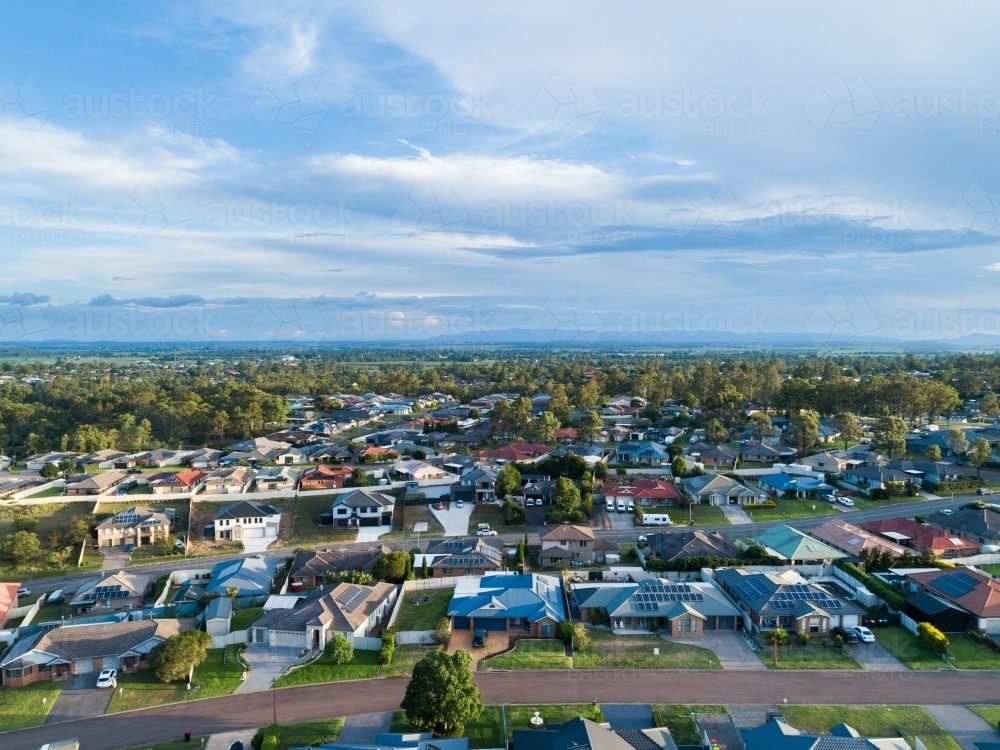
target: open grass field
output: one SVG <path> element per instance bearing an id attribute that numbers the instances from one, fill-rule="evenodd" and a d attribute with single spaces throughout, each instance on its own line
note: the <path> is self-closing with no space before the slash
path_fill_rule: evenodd
<path id="1" fill-rule="evenodd" d="M 480 523 L 488 523 L 500 534 L 524 534 L 526 526 L 522 525 L 507 525 L 505 521 L 505 514 L 502 506 L 477 504 L 470 517 L 469 529 L 474 533 Z"/>
<path id="2" fill-rule="evenodd" d="M 479 671 L 494 669 L 571 669 L 573 665 L 571 658 L 566 656 L 563 642 L 556 640 L 532 640 L 522 639 L 517 642 L 514 650 L 479 662 Z"/>
<path id="3" fill-rule="evenodd" d="M 840 723 L 847 723 L 858 731 L 862 736 L 875 737 L 903 737 L 913 746 L 915 736 L 919 738 L 929 750 L 959 750 L 959 744 L 949 735 L 919 706 L 787 705 L 779 708 L 788 723 L 798 729 L 820 734 L 829 734 L 830 728 Z"/>
<path id="4" fill-rule="evenodd" d="M 17 688 L 0 687 L 0 715 L 3 730 L 13 730 L 36 726 L 44 722 L 63 686 L 63 682 L 41 681 Z"/>
<path id="5" fill-rule="evenodd" d="M 478 719 L 465 727 L 464 736 L 469 739 L 469 747 L 474 750 L 485 748 L 505 747 L 501 710 L 500 706 L 486 706 Z M 389 732 L 409 733 L 414 731 L 403 711 L 396 711 L 393 716 Z"/>
<path id="6" fill-rule="evenodd" d="M 722 669 L 722 664 L 711 650 L 663 640 L 655 635 L 615 635 L 608 631 L 587 629 L 593 643 L 589 651 L 577 651 L 573 658 L 573 669 Z M 659 648 L 659 655 L 653 655 L 653 648 Z"/>
<path id="7" fill-rule="evenodd" d="M 194 699 L 231 694 L 240 685 L 243 666 L 237 656 L 237 646 L 231 646 L 224 649 L 209 649 L 207 659 L 195 669 L 192 690 L 186 690 L 184 681 L 165 683 L 159 682 L 151 670 L 119 675 L 119 687 L 123 689 L 114 693 L 106 713 L 113 713 Z M 226 654 L 226 661 L 223 665 L 223 654 Z"/>
<path id="8" fill-rule="evenodd" d="M 824 648 L 818 639 L 812 639 L 808 645 L 804 647 L 794 642 L 786 646 L 779 647 L 778 654 L 778 666 L 774 667 L 773 652 L 773 646 L 764 645 L 763 651 L 757 652 L 758 656 L 769 669 L 862 669 L 861 665 L 853 658 L 832 647 Z"/>
<path id="9" fill-rule="evenodd" d="M 454 587 L 445 589 L 431 589 L 424 591 L 405 592 L 404 601 L 400 608 L 395 625 L 395 631 L 410 631 L 433 630 L 440 619 L 446 616 L 448 607 L 454 592 Z M 413 604 L 414 600 L 425 599 L 429 600 L 422 604 Z"/>
<path id="10" fill-rule="evenodd" d="M 745 509 L 749 516 L 756 522 L 764 523 L 810 517 L 829 515 L 838 512 L 831 504 L 819 499 L 812 500 L 806 499 L 773 498 L 777 508 L 755 508 L 747 505 Z"/>

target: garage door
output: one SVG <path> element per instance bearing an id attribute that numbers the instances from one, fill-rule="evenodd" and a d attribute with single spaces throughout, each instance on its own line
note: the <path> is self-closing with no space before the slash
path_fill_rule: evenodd
<path id="1" fill-rule="evenodd" d="M 260 538 L 264 536 L 264 528 L 243 528 L 243 538 Z"/>
<path id="2" fill-rule="evenodd" d="M 94 671 L 93 658 L 87 658 L 85 659 L 77 659 L 74 664 L 75 673 L 80 674 L 90 673 Z"/>
<path id="3" fill-rule="evenodd" d="M 306 646 L 306 637 L 304 633 L 275 631 L 271 630 L 275 640 L 274 646 L 302 648 Z"/>
<path id="4" fill-rule="evenodd" d="M 476 620 L 476 627 L 492 631 L 506 631 L 506 618 L 485 618 Z"/>
<path id="5" fill-rule="evenodd" d="M 469 618 L 465 617 L 454 617 L 454 629 L 459 630 L 468 630 L 470 627 Z"/>

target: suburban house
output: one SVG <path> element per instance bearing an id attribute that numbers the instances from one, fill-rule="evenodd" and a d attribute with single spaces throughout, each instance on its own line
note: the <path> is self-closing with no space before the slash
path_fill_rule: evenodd
<path id="1" fill-rule="evenodd" d="M 273 459 L 276 464 L 280 466 L 286 466 L 299 465 L 308 463 L 308 456 L 302 448 L 293 446 L 277 453 Z"/>
<path id="2" fill-rule="evenodd" d="M 400 587 L 381 581 L 370 586 L 342 583 L 331 589 L 319 589 L 304 598 L 296 598 L 292 608 L 274 608 L 267 611 L 251 626 L 253 642 L 279 647 L 321 649 L 338 633 L 350 639 L 368 636 L 391 610 L 398 596 Z"/>
<path id="3" fill-rule="evenodd" d="M 554 440 L 561 443 L 572 443 L 579 438 L 579 432 L 577 428 L 569 427 L 565 428 L 561 428 L 556 430 L 553 436 Z"/>
<path id="4" fill-rule="evenodd" d="M 631 484 L 607 489 L 604 493 L 605 500 L 610 500 L 615 503 L 633 501 L 636 506 L 653 507 L 668 505 L 676 505 L 680 498 L 680 492 L 675 483 L 660 479 L 642 479 L 633 481 Z"/>
<path id="5" fill-rule="evenodd" d="M 919 484 L 916 477 L 906 472 L 879 466 L 859 466 L 845 469 L 842 473 L 842 480 L 861 489 L 885 489 L 887 484 Z"/>
<path id="6" fill-rule="evenodd" d="M 231 467 L 214 470 L 207 478 L 204 483 L 203 494 L 219 494 L 242 493 L 247 491 L 255 476 L 255 472 L 251 469 L 244 467 Z"/>
<path id="7" fill-rule="evenodd" d="M 287 490 L 294 489 L 298 480 L 299 475 L 299 471 L 286 466 L 280 466 L 278 467 L 272 467 L 260 470 L 255 477 L 255 487 L 257 492 L 280 490 Z"/>
<path id="8" fill-rule="evenodd" d="M 75 462 L 77 457 L 75 453 L 54 451 L 50 451 L 29 456 L 24 459 L 26 470 L 30 472 L 39 472 L 47 465 L 53 465 L 57 466 L 63 459 L 69 459 Z"/>
<path id="9" fill-rule="evenodd" d="M 863 551 L 887 553 L 895 557 L 899 557 L 909 552 L 905 547 L 848 522 L 834 519 L 826 522 L 818 527 L 810 529 L 810 535 L 852 556 L 857 556 Z"/>
<path id="10" fill-rule="evenodd" d="M 745 750 L 850 750 L 911 750 L 910 744 L 902 737 L 869 738 L 861 736 L 859 732 L 852 727 L 843 723 L 831 728 L 828 734 L 812 734 L 795 728 L 787 724 L 782 717 L 772 717 L 762 725 L 752 728 L 740 728 L 740 732 Z"/>
<path id="11" fill-rule="evenodd" d="M 11 583 L 0 583 L 0 630 L 5 627 L 10 615 L 10 610 L 18 609 L 18 590 L 21 584 L 16 582 Z"/>
<path id="12" fill-rule="evenodd" d="M 291 444 L 283 441 L 277 441 L 264 437 L 258 437 L 227 446 L 225 450 L 235 452 L 246 452 L 259 451 L 269 453 L 273 456 L 286 449 L 292 446 Z"/>
<path id="13" fill-rule="evenodd" d="M 750 487 L 742 482 L 723 475 L 711 473 L 687 479 L 682 485 L 685 491 L 699 503 L 711 505 L 753 505 L 768 502 L 768 495 L 761 490 Z"/>
<path id="14" fill-rule="evenodd" d="M 214 541 L 240 541 L 253 538 L 277 539 L 281 520 L 281 509 L 267 504 L 244 500 L 221 507 L 214 517 Z"/>
<path id="15" fill-rule="evenodd" d="M 86 454 L 78 458 L 76 462 L 78 466 L 83 467 L 90 465 L 95 465 L 100 469 L 109 469 L 113 468 L 113 463 L 115 459 L 121 458 L 127 455 L 125 452 L 113 449 L 102 449 L 92 453 Z"/>
<path id="16" fill-rule="evenodd" d="M 511 750 L 677 750 L 677 745 L 666 728 L 641 729 L 623 729 L 613 730 L 582 717 L 578 717 L 560 724 L 550 724 L 541 729 L 514 729 Z M 548 714 L 542 706 L 541 715 Z M 451 748 L 441 750 L 460 750 Z"/>
<path id="17" fill-rule="evenodd" d="M 153 578 L 152 574 L 127 573 L 123 571 L 93 580 L 80 586 L 68 604 L 74 615 L 110 611 L 133 610 L 142 608 L 151 589 Z"/>
<path id="18" fill-rule="evenodd" d="M 207 594 L 216 594 L 227 597 L 227 588 L 236 587 L 239 596 L 253 596 L 270 594 L 277 568 L 280 562 L 279 558 L 254 555 L 249 557 L 217 563 L 212 569 L 211 578 L 203 591 Z"/>
<path id="19" fill-rule="evenodd" d="M 171 494 L 196 492 L 206 476 L 204 472 L 194 469 L 174 472 L 164 472 L 153 475 L 148 478 L 149 488 L 152 494 Z"/>
<path id="20" fill-rule="evenodd" d="M 783 473 L 761 475 L 758 480 L 758 486 L 770 495 L 780 497 L 804 499 L 813 498 L 824 495 L 832 495 L 835 489 L 832 485 L 827 484 L 823 479 Z"/>
<path id="21" fill-rule="evenodd" d="M 968 615 L 967 625 L 981 632 L 993 635 L 1000 635 L 1000 581 L 985 573 L 974 568 L 962 567 L 955 569 L 937 569 L 906 572 L 906 579 L 920 592 L 942 600 L 963 611 Z"/>
<path id="22" fill-rule="evenodd" d="M 743 447 L 741 451 L 741 460 L 759 463 L 772 463 L 781 461 L 783 457 L 780 451 L 776 447 L 761 443 L 753 443 Z"/>
<path id="23" fill-rule="evenodd" d="M 496 469 L 488 467 L 477 467 L 463 474 L 460 479 L 460 486 L 474 489 L 474 502 L 491 502 L 496 498 L 495 489 L 498 473 Z"/>
<path id="24" fill-rule="evenodd" d="M 65 490 L 67 495 L 103 495 L 113 490 L 127 480 L 127 475 L 114 470 L 103 473 L 90 475 L 80 481 L 67 486 Z"/>
<path id="25" fill-rule="evenodd" d="M 549 447 L 543 444 L 519 443 L 514 443 L 495 449 L 488 449 L 477 452 L 477 457 L 493 459 L 500 462 L 534 462 L 546 456 L 550 451 Z"/>
<path id="26" fill-rule="evenodd" d="M 492 545 L 486 538 L 472 537 L 470 538 L 448 538 L 430 543 L 424 553 L 415 555 L 414 562 L 414 571 L 421 571 L 426 560 L 429 577 L 466 576 L 472 575 L 481 576 L 490 573 L 504 570 L 505 564 L 503 549 Z"/>
<path id="27" fill-rule="evenodd" d="M 852 462 L 841 452 L 824 451 L 801 459 L 798 463 L 806 466 L 814 471 L 837 474 L 843 471 L 853 465 L 857 466 L 857 462 Z"/>
<path id="28" fill-rule="evenodd" d="M 736 568 L 723 568 L 715 571 L 714 577 L 720 588 L 732 598 L 744 613 L 744 626 L 755 631 L 782 628 L 791 632 L 825 636 L 834 627 L 850 628 L 859 625 L 862 610 L 832 594 L 818 585 L 809 583 L 794 571 L 790 570 L 780 574 L 768 573 L 752 573 Z"/>
<path id="29" fill-rule="evenodd" d="M 695 530 L 665 533 L 661 532 L 647 534 L 648 549 L 642 552 L 647 556 L 654 555 L 665 562 L 695 557 L 716 557 L 726 559 L 736 559 L 739 555 L 739 551 L 728 539 L 718 532 L 707 532 Z"/>
<path id="30" fill-rule="evenodd" d="M 558 636 L 559 623 L 566 619 L 561 578 L 531 573 L 489 573 L 483 576 L 459 579 L 447 613 L 452 622 L 453 629 L 462 630 L 487 629 L 534 637 L 550 638 Z"/>
<path id="31" fill-rule="evenodd" d="M 719 589 L 710 583 L 674 582 L 658 579 L 647 579 L 637 583 L 610 583 L 598 582 L 577 584 L 572 587 L 573 597 L 580 610 L 581 622 L 605 622 L 610 619 L 612 631 L 654 630 L 676 636 L 699 636 L 706 630 L 738 630 L 742 624 L 742 611 Z"/>
<path id="32" fill-rule="evenodd" d="M 337 463 L 349 460 L 353 457 L 352 453 L 344 447 L 339 445 L 321 445 L 319 446 L 312 446 L 305 449 L 309 462 L 314 463 Z"/>
<path id="33" fill-rule="evenodd" d="M 205 632 L 214 636 L 227 635 L 230 631 L 233 608 L 233 600 L 227 596 L 220 597 L 212 599 L 205 610 L 204 616 Z"/>
<path id="34" fill-rule="evenodd" d="M 136 547 L 153 544 L 168 538 L 173 520 L 173 514 L 141 507 L 131 507 L 97 524 L 96 529 L 98 547 L 107 547 L 131 545 Z"/>
<path id="35" fill-rule="evenodd" d="M 366 488 L 360 488 L 354 491 L 337 496 L 332 503 L 333 525 L 337 527 L 348 527 L 392 525 L 392 516 L 395 503 L 395 498 L 389 495 Z"/>
<path id="36" fill-rule="evenodd" d="M 448 476 L 449 473 L 440 468 L 433 466 L 422 461 L 412 460 L 401 460 L 394 463 L 389 467 L 391 472 L 395 474 L 400 480 L 407 481 L 418 481 L 442 479 Z"/>
<path id="37" fill-rule="evenodd" d="M 705 466 L 710 467 L 715 467 L 734 468 L 737 457 L 737 452 L 725 445 L 717 445 L 700 454 L 698 458 L 699 462 Z"/>
<path id="38" fill-rule="evenodd" d="M 125 620 L 120 622 L 83 625 L 68 625 L 40 632 L 21 638 L 9 649 L 0 662 L 4 685 L 11 687 L 23 686 L 37 681 L 63 679 L 71 675 L 99 672 L 110 667 L 126 673 L 148 668 L 148 654 L 156 645 L 191 626 L 191 620 L 165 619 L 161 620 Z"/>
<path id="39" fill-rule="evenodd" d="M 942 461 L 918 461 L 899 460 L 888 463 L 888 469 L 901 471 L 912 476 L 914 481 L 922 486 L 929 485 L 936 486 L 951 481 L 955 481 L 961 476 L 955 465 Z"/>
<path id="40" fill-rule="evenodd" d="M 831 562 L 846 556 L 843 552 L 799 530 L 783 524 L 777 524 L 752 537 L 752 541 L 763 548 L 770 556 L 775 557 L 789 564 L 818 564 Z"/>
<path id="41" fill-rule="evenodd" d="M 989 509 L 978 509 L 964 508 L 956 510 L 950 515 L 937 512 L 930 515 L 925 519 L 928 525 L 958 537 L 966 541 L 981 545 L 1000 545 L 1000 513 Z"/>
<path id="42" fill-rule="evenodd" d="M 209 448 L 201 448 L 191 452 L 187 458 L 188 465 L 193 469 L 198 469 L 203 470 L 218 468 L 219 459 L 223 456 L 221 451 Z"/>
<path id="43" fill-rule="evenodd" d="M 299 489 L 305 491 L 325 490 L 341 488 L 351 476 L 353 471 L 350 466 L 321 464 L 303 472 L 300 479 Z"/>
<path id="44" fill-rule="evenodd" d="M 626 442 L 617 446 L 612 458 L 612 463 L 623 464 L 632 464 L 658 467 L 670 462 L 671 458 L 665 446 L 649 441 L 640 442 Z"/>
<path id="45" fill-rule="evenodd" d="M 912 549 L 917 555 L 928 550 L 937 557 L 946 559 L 974 555 L 979 553 L 979 545 L 943 531 L 902 517 L 897 517 L 864 523 L 863 528 L 900 545 Z"/>
<path id="46" fill-rule="evenodd" d="M 301 588 L 310 589 L 319 586 L 326 574 L 335 575 L 345 572 L 360 571 L 371 573 L 375 560 L 393 551 L 384 544 L 376 544 L 366 549 L 345 548 L 338 550 L 330 549 L 302 552 L 296 555 L 291 566 L 290 575 L 291 586 L 297 589 Z"/>
<path id="47" fill-rule="evenodd" d="M 191 455 L 192 451 L 188 450 L 172 450 L 160 448 L 136 454 L 135 459 L 136 464 L 150 468 L 160 468 L 166 466 L 179 466 L 186 462 L 186 459 Z"/>
<path id="48" fill-rule="evenodd" d="M 604 563 L 607 553 L 618 553 L 617 544 L 596 538 L 591 527 L 562 523 L 540 537 L 541 548 L 540 555 L 541 562 L 544 567 L 560 565 L 567 567 L 574 563 L 585 563 L 589 562 Z"/>

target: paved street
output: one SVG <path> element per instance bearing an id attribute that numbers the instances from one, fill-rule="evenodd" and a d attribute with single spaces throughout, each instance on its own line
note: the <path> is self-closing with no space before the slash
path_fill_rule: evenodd
<path id="1" fill-rule="evenodd" d="M 103 715 L 109 704 L 114 691 L 110 689 L 96 689 L 97 672 L 69 677 L 46 718 L 45 724 L 51 724 L 94 717 Z"/>

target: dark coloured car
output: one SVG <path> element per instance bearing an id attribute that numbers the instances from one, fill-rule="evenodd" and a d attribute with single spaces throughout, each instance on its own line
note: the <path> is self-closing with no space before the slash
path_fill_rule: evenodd
<path id="1" fill-rule="evenodd" d="M 859 641 L 857 634 L 840 626 L 832 628 L 831 635 L 834 636 L 841 636 L 846 643 L 856 643 Z"/>
<path id="2" fill-rule="evenodd" d="M 487 631 L 484 629 L 478 629 L 474 631 L 472 643 L 472 647 L 484 647 L 486 643 L 487 635 Z"/>
<path id="3" fill-rule="evenodd" d="M 238 740 L 230 744 L 229 750 L 245 750 L 244 743 Z"/>

